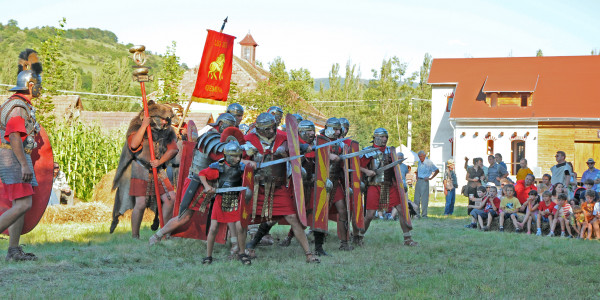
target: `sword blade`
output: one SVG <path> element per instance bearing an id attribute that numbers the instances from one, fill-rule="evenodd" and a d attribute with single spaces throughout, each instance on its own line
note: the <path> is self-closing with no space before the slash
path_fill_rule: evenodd
<path id="1" fill-rule="evenodd" d="M 367 153 L 372 152 L 378 150 L 377 148 L 372 148 L 368 149 L 364 149 L 360 151 L 351 153 L 345 155 L 341 155 L 339 156 L 342 160 L 358 156 L 363 155 Z"/>
<path id="2" fill-rule="evenodd" d="M 340 139 L 339 139 L 325 143 L 324 144 L 318 145 L 312 148 L 313 151 L 321 148 L 335 144 L 342 142 L 351 138 L 352 137 L 348 137 Z"/>
<path id="3" fill-rule="evenodd" d="M 217 188 L 215 192 L 215 193 L 220 194 L 218 193 L 235 192 L 239 192 L 244 191 L 248 188 L 246 187 L 230 187 L 228 188 Z"/>
<path id="4" fill-rule="evenodd" d="M 376 174 L 380 174 L 385 171 L 403 162 L 407 158 L 403 158 L 382 167 L 376 170 Z"/>
<path id="5" fill-rule="evenodd" d="M 298 155 L 296 156 L 288 157 L 262 163 L 258 164 L 257 169 L 262 168 L 263 168 L 274 165 L 287 162 L 290 161 L 303 157 L 305 155 Z"/>

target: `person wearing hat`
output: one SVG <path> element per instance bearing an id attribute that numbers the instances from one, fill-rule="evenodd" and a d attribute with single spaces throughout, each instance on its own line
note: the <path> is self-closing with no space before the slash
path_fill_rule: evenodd
<path id="1" fill-rule="evenodd" d="M 528 169 L 527 160 L 524 158 L 522 158 L 519 164 L 520 168 L 519 168 L 516 176 L 517 182 L 520 180 L 524 180 L 528 174 L 533 174 L 532 170 L 529 167 Z"/>
<path id="2" fill-rule="evenodd" d="M 444 216 L 453 215 L 456 193 L 456 188 L 458 187 L 457 176 L 456 178 L 454 159 L 449 159 L 446 164 L 447 166 L 444 175 L 444 190 L 446 194 L 446 202 L 444 212 Z"/>
<path id="3" fill-rule="evenodd" d="M 598 192 L 600 189 L 600 170 L 596 168 L 595 167 L 595 162 L 593 158 L 589 158 L 586 163 L 587 163 L 588 169 L 584 171 L 581 178 L 581 182 L 585 182 L 588 178 L 594 181 L 594 184 L 593 189 Z"/>

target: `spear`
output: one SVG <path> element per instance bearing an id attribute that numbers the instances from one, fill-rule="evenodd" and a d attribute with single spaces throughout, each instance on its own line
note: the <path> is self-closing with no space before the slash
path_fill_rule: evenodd
<path id="1" fill-rule="evenodd" d="M 183 122 L 186 117 L 192 102 L 192 97 L 189 101 L 183 114 L 183 116 L 179 123 L 177 128 L 176 133 L 179 134 L 180 129 L 182 126 Z M 223 20 L 223 23 L 220 30 L 220 33 L 222 33 L 228 20 L 228 17 L 225 17 L 227 18 Z"/>
<path id="2" fill-rule="evenodd" d="M 145 46 L 139 45 L 140 46 L 135 46 L 129 49 L 129 52 L 133 54 L 133 59 L 135 63 L 133 74 L 134 81 L 139 81 L 141 89 L 144 113 L 144 118 L 149 118 L 148 106 L 145 87 L 145 83 L 153 79 L 148 74 L 150 68 L 143 65 L 146 63 Z M 162 206 L 158 184 L 157 168 L 152 168 L 158 211 L 158 212 L 161 227 L 165 226 L 162 213 Z M 147 133 L 149 145 L 150 158 L 152 162 L 156 159 L 154 150 L 154 146 L 151 129 L 151 126 L 147 126 Z"/>

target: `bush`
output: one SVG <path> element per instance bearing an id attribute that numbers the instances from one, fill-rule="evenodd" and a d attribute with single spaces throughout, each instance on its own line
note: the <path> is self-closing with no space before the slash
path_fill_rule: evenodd
<path id="1" fill-rule="evenodd" d="M 75 192 L 75 196 L 83 201 L 90 201 L 92 197 L 93 189 L 96 183 L 107 173 L 112 170 L 117 168 L 124 140 L 125 128 L 109 132 L 103 131 L 100 125 L 94 124 L 84 124 L 78 120 L 73 122 L 56 124 L 55 129 L 48 133 L 53 149 L 55 162 L 59 163 L 68 180 L 69 185 Z"/>

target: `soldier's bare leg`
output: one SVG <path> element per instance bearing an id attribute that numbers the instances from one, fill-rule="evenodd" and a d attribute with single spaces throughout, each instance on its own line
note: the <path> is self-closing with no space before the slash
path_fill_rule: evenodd
<path id="1" fill-rule="evenodd" d="M 300 223 L 296 214 L 290 215 L 285 216 L 285 220 L 291 225 L 293 232 L 294 230 L 294 235 L 297 239 L 305 253 L 307 262 L 320 262 L 320 260 L 311 253 L 306 235 Z"/>
<path id="2" fill-rule="evenodd" d="M 245 253 L 245 243 L 246 235 L 247 235 L 246 231 L 242 226 L 240 221 L 238 221 L 234 223 L 230 223 L 228 224 L 233 224 L 236 229 L 237 236 L 239 248 L 238 249 L 238 257 L 242 263 L 246 265 L 250 265 L 251 263 L 250 257 Z"/>
<path id="3" fill-rule="evenodd" d="M 135 197 L 135 203 L 134 207 L 132 211 L 131 219 L 132 233 L 132 237 L 134 238 L 138 238 L 139 240 L 139 235 L 141 222 L 143 218 L 144 211 L 146 207 L 146 197 L 144 196 L 139 196 Z"/>
<path id="4" fill-rule="evenodd" d="M 349 236 L 348 237 L 349 228 L 348 215 L 345 202 L 346 201 L 343 200 L 335 202 L 335 206 L 338 212 L 338 228 L 341 228 L 340 237 L 341 235 L 340 245 L 339 249 L 344 251 L 348 251 L 353 250 L 352 246 L 348 244 Z"/>
<path id="5" fill-rule="evenodd" d="M 12 204 L 12 207 L 5 212 L 0 216 L 0 232 L 4 232 L 7 229 L 12 225 L 30 209 L 32 205 L 32 196 L 27 196 L 29 197 L 24 197 L 19 199 L 15 199 Z M 20 236 L 20 230 L 19 233 Z"/>
<path id="6" fill-rule="evenodd" d="M 171 192 L 166 193 L 161 196 L 162 204 L 163 221 L 164 220 L 169 220 L 172 218 L 173 214 L 174 201 L 176 197 L 175 192 L 171 191 Z"/>
<path id="7" fill-rule="evenodd" d="M 367 210 L 366 213 L 364 222 L 365 227 L 364 231 L 366 232 L 367 231 L 369 227 L 371 222 L 375 217 L 376 210 Z"/>
<path id="8" fill-rule="evenodd" d="M 399 220 L 403 233 L 404 239 L 404 245 L 409 246 L 416 246 L 419 244 L 413 240 L 412 241 L 411 229 L 405 221 L 403 217 L 400 217 Z M 396 208 L 399 212 L 401 208 L 400 205 L 397 205 Z"/>
<path id="9" fill-rule="evenodd" d="M 207 240 L 207 258 L 212 258 L 212 254 L 214 245 L 215 238 L 218 231 L 219 227 L 220 224 L 215 220 L 211 220 L 210 228 L 208 233 Z"/>
<path id="10" fill-rule="evenodd" d="M 230 253 L 233 255 L 237 253 L 239 249 L 239 239 L 236 226 L 236 223 L 227 223 L 228 228 L 230 237 L 231 245 Z"/>
<path id="11" fill-rule="evenodd" d="M 20 238 L 25 219 L 24 216 L 27 211 L 31 208 L 32 202 L 31 196 L 15 199 L 12 204 L 12 207 L 3 214 L 0 218 L 0 233 L 8 229 L 10 237 L 9 238 L 9 242 L 8 253 L 6 259 L 8 261 L 36 260 L 37 258 L 33 253 L 24 253 L 19 245 Z"/>
<path id="12" fill-rule="evenodd" d="M 150 237 L 149 242 L 150 246 L 160 242 L 160 241 L 164 235 L 172 233 L 174 230 L 190 221 L 191 218 L 195 212 L 194 210 L 187 209 L 182 216 L 176 216 L 172 218 L 166 223 L 164 227 L 158 230 L 155 234 Z"/>

